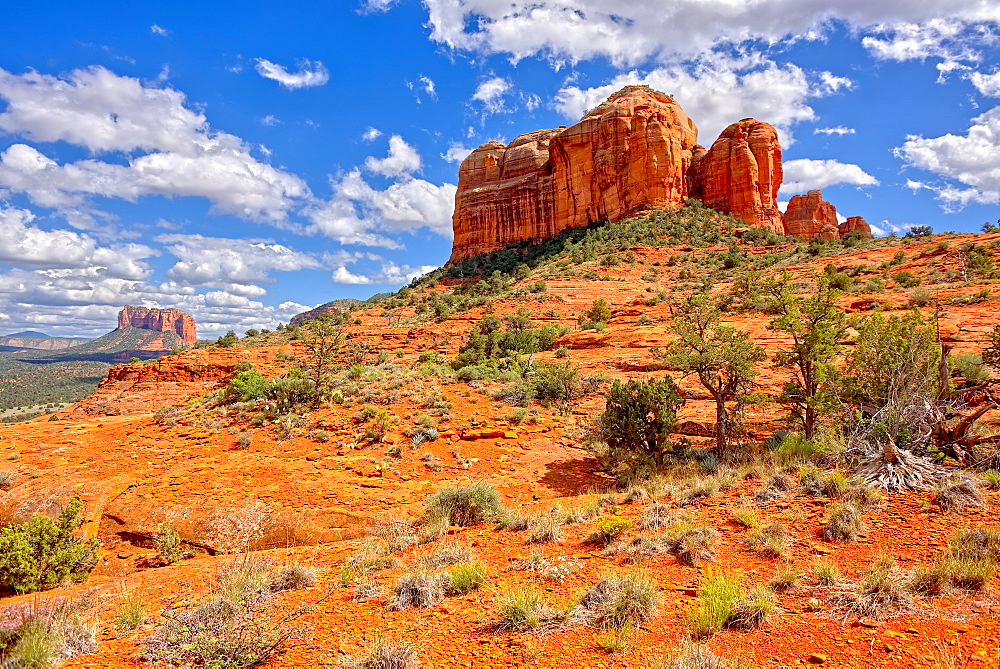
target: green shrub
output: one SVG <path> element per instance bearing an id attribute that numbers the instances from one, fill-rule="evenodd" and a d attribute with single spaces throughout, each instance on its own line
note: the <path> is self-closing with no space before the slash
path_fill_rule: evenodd
<path id="1" fill-rule="evenodd" d="M 584 316 L 589 320 L 595 323 L 607 323 L 611 316 L 611 312 L 607 302 L 603 299 L 599 298 L 594 301 L 589 309 L 585 312 Z"/>
<path id="2" fill-rule="evenodd" d="M 470 562 L 455 565 L 446 571 L 448 582 L 446 586 L 447 593 L 454 595 L 464 594 L 479 588 L 486 581 L 488 572 L 486 565 L 481 562 Z"/>
<path id="3" fill-rule="evenodd" d="M 182 541 L 177 532 L 168 524 L 164 524 L 155 538 L 155 542 L 158 553 L 157 557 L 163 564 L 171 564 L 181 559 L 181 553 L 180 548 Z"/>
<path id="4" fill-rule="evenodd" d="M 745 591 L 740 578 L 736 573 L 721 571 L 709 571 L 699 592 L 699 599 L 696 605 L 687 615 L 686 623 L 695 638 L 704 638 L 722 630 L 734 616 L 738 604 Z"/>
<path id="5" fill-rule="evenodd" d="M 481 522 L 498 520 L 503 514 L 504 508 L 499 493 L 492 485 L 485 483 L 477 483 L 466 486 L 446 486 L 428 500 L 425 515 L 430 518 L 436 517 L 445 518 L 452 524 L 466 526 Z"/>
<path id="6" fill-rule="evenodd" d="M 77 582 L 85 580 L 98 561 L 97 551 L 99 544 L 97 540 L 84 541 L 72 535 L 85 522 L 81 515 L 84 506 L 79 499 L 73 498 L 55 521 L 47 517 L 37 515 L 23 523 L 0 528 L 0 587 L 24 593 L 55 587 L 66 581 Z"/>
<path id="7" fill-rule="evenodd" d="M 501 592 L 497 602 L 498 615 L 500 619 L 497 624 L 498 629 L 509 631 L 522 631 L 536 629 L 549 612 L 542 603 L 540 591 L 533 585 L 507 585 Z"/>
<path id="8" fill-rule="evenodd" d="M 964 379 L 976 383 L 980 383 L 990 378 L 990 373 L 984 364 L 982 356 L 978 354 L 970 353 L 963 353 L 951 356 L 950 361 L 953 369 L 958 371 Z"/>
<path id="9" fill-rule="evenodd" d="M 674 451 L 669 439 L 676 425 L 676 412 L 685 403 L 671 377 L 666 377 L 662 380 L 652 380 L 641 382 L 630 381 L 625 385 L 616 379 L 607 396 L 605 409 L 598 421 L 602 434 L 612 454 L 633 458 L 637 455 L 655 460 L 656 464 L 662 466 L 667 455 Z"/>

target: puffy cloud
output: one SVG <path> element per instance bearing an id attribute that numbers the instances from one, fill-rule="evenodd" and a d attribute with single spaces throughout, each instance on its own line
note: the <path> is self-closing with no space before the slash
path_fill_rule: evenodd
<path id="1" fill-rule="evenodd" d="M 440 156 L 449 163 L 460 163 L 474 150 L 459 143 L 452 142 L 449 146 L 448 150 Z"/>
<path id="2" fill-rule="evenodd" d="M 178 258 L 178 262 L 166 272 L 166 278 L 184 285 L 223 287 L 254 284 L 260 282 L 274 283 L 269 275 L 270 271 L 292 271 L 321 268 L 321 263 L 312 257 L 279 244 L 251 240 L 208 237 L 196 234 L 192 235 L 169 234 L 156 237 L 154 241 L 167 245 L 166 250 Z M 247 291 L 240 289 L 233 291 L 245 295 Z"/>
<path id="3" fill-rule="evenodd" d="M 366 141 L 372 141 L 377 138 L 384 134 L 379 130 L 373 127 L 369 127 L 362 135 L 362 139 Z"/>
<path id="4" fill-rule="evenodd" d="M 32 72 L 17 76 L 0 69 L 0 97 L 8 103 L 0 118 L 0 130 L 41 142 L 65 141 L 98 153 L 117 151 L 130 154 L 127 164 L 89 159 L 61 165 L 27 144 L 12 144 L 0 157 L 0 187 L 24 193 L 37 205 L 63 209 L 70 221 L 94 213 L 88 202 L 91 196 L 113 197 L 134 201 L 145 195 L 207 197 L 218 211 L 256 220 L 283 221 L 293 201 L 310 196 L 305 181 L 251 157 L 249 148 L 237 136 L 211 131 L 203 115 L 186 108 L 184 95 L 172 89 L 144 86 L 137 79 L 119 76 L 101 67 L 72 71 L 65 80 Z M 132 156 L 137 150 L 149 153 Z"/>
<path id="5" fill-rule="evenodd" d="M 545 54 L 558 64 L 605 57 L 617 66 L 630 66 L 652 58 L 690 57 L 716 45 L 757 41 L 773 43 L 802 36 L 809 38 L 820 38 L 831 21 L 839 20 L 856 29 L 878 26 L 887 31 L 898 25 L 929 23 L 946 15 L 951 22 L 998 21 L 1000 13 L 995 3 L 978 0 L 952 0 L 945 4 L 932 0 L 885 0 L 864 3 L 853 0 L 686 0 L 668 3 L 633 0 L 509 0 L 501 2 L 497 0 L 425 0 L 432 39 L 456 49 L 510 54 L 514 60 Z"/>
<path id="6" fill-rule="evenodd" d="M 867 36 L 862 39 L 862 44 L 877 58 L 896 61 L 923 60 L 930 57 L 941 58 L 950 63 L 957 61 L 977 61 L 982 57 L 976 46 L 992 38 L 989 28 L 985 26 L 970 26 L 968 21 L 962 19 L 960 11 L 948 17 L 934 17 L 922 22 L 900 22 L 875 27 L 876 32 L 881 36 Z M 1000 12 L 993 8 L 992 17 L 984 13 L 979 18 L 994 22 L 1000 19 Z M 953 65 L 946 70 L 954 69 Z"/>
<path id="7" fill-rule="evenodd" d="M 844 126 L 838 126 L 834 127 L 815 128 L 813 134 L 837 135 L 840 136 L 853 134 L 857 131 L 853 128 L 849 128 Z"/>
<path id="8" fill-rule="evenodd" d="M 407 143 L 398 135 L 392 135 L 389 140 L 389 153 L 387 157 L 383 158 L 368 157 L 365 162 L 366 168 L 373 172 L 389 177 L 397 177 L 413 173 L 419 170 L 422 164 L 421 158 L 416 149 Z"/>
<path id="9" fill-rule="evenodd" d="M 262 77 L 276 81 L 283 86 L 289 89 L 295 89 L 325 85 L 329 80 L 329 72 L 322 62 L 303 59 L 297 60 L 298 72 L 291 72 L 283 66 L 262 58 L 256 58 L 255 63 L 255 69 Z"/>
<path id="10" fill-rule="evenodd" d="M 142 279 L 150 275 L 151 270 L 142 260 L 157 253 L 152 248 L 138 244 L 128 244 L 102 247 L 90 236 L 72 231 L 61 229 L 47 231 L 31 224 L 36 216 L 27 210 L 9 206 L 0 206 L 0 261 L 22 268 L 69 269 L 80 269 L 98 267 L 106 275 L 126 279 Z"/>
<path id="11" fill-rule="evenodd" d="M 481 82 L 472 96 L 472 100 L 481 102 L 488 113 L 497 113 L 504 110 L 503 96 L 511 90 L 512 86 L 509 81 L 501 77 L 493 77 Z"/>
<path id="12" fill-rule="evenodd" d="M 451 219 L 457 187 L 452 184 L 436 185 L 421 179 L 402 178 L 383 190 L 376 189 L 365 181 L 360 171 L 356 169 L 331 182 L 335 194 L 330 200 L 305 211 L 313 224 L 308 231 L 323 234 L 346 244 L 359 244 L 392 248 L 402 248 L 397 242 L 381 233 L 394 233 L 410 231 L 425 227 L 443 236 L 451 237 Z"/>
<path id="13" fill-rule="evenodd" d="M 989 97 L 1000 97 L 1000 71 L 989 74 L 977 72 L 973 72 L 969 75 L 969 79 L 980 94 Z"/>
<path id="14" fill-rule="evenodd" d="M 831 93 L 830 74 L 825 71 L 811 76 L 794 64 L 779 64 L 759 57 L 733 58 L 717 54 L 711 54 L 688 64 L 657 68 L 644 74 L 634 71 L 617 75 L 606 85 L 585 89 L 574 86 L 565 87 L 558 92 L 555 100 L 556 108 L 569 119 L 575 120 L 626 84 L 643 84 L 674 96 L 688 115 L 698 123 L 702 143 L 709 145 L 730 124 L 742 118 L 751 117 L 769 122 L 777 128 L 783 145 L 787 146 L 793 141 L 789 129 L 794 123 L 815 119 L 815 112 L 807 103 L 807 99 Z"/>
<path id="15" fill-rule="evenodd" d="M 839 184 L 853 184 L 861 186 L 878 185 L 879 181 L 856 164 L 847 164 L 834 160 L 797 159 L 783 162 L 784 182 L 778 191 L 784 194 L 792 194 L 815 189 L 820 189 Z"/>
<path id="16" fill-rule="evenodd" d="M 945 210 L 958 210 L 970 203 L 994 204 L 1000 202 L 1000 107 L 996 107 L 972 119 L 968 132 L 964 135 L 948 134 L 935 138 L 925 138 L 918 136 L 909 136 L 906 142 L 895 150 L 895 155 L 909 166 L 923 169 L 960 184 L 948 183 L 933 185 L 912 181 L 913 188 L 930 188 L 944 204 Z"/>
<path id="17" fill-rule="evenodd" d="M 437 268 L 432 265 L 425 265 L 417 267 L 406 265 L 401 266 L 391 261 L 382 263 L 380 270 L 367 275 L 354 273 L 348 270 L 343 266 L 337 268 L 332 275 L 332 279 L 335 283 L 350 284 L 369 284 L 392 285 L 406 283 Z"/>

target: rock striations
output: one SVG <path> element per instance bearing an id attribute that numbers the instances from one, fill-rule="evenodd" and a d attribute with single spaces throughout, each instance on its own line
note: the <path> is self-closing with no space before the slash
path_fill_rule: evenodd
<path id="1" fill-rule="evenodd" d="M 784 231 L 781 213 L 777 207 L 777 193 L 782 181 L 782 155 L 776 131 L 770 124 L 750 119 L 744 119 L 727 127 L 709 150 L 696 156 L 693 167 L 691 196 L 703 201 L 706 206 L 741 218 L 751 226 L 768 229 L 781 235 Z"/>
<path id="2" fill-rule="evenodd" d="M 118 328 L 129 326 L 161 332 L 173 332 L 180 336 L 187 344 L 194 345 L 197 341 L 195 321 L 186 313 L 177 309 L 153 309 L 126 305 L 118 314 Z"/>
<path id="3" fill-rule="evenodd" d="M 574 125 L 520 135 L 509 144 L 492 141 L 477 148 L 461 164 L 453 218 L 454 240 L 450 264 L 518 242 L 543 240 L 566 230 L 602 221 L 615 221 L 647 209 L 677 210 L 690 196 L 721 212 L 733 214 L 753 226 L 805 238 L 839 236 L 835 210 L 831 229 L 825 219 L 810 219 L 811 213 L 792 216 L 793 231 L 777 207 L 777 195 L 782 179 L 781 149 L 775 129 L 768 123 L 746 118 L 728 127 L 708 150 L 697 144 L 697 126 L 671 97 L 645 86 L 628 86 L 617 92 Z M 868 229 L 858 216 L 857 231 Z"/>

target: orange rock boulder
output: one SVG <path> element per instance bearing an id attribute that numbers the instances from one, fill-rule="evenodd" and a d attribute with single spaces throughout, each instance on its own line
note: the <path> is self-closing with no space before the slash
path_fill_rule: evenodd
<path id="1" fill-rule="evenodd" d="M 144 307 L 135 307 L 127 305 L 118 313 L 118 328 L 123 328 L 129 326 L 161 332 L 174 332 L 178 335 L 187 343 L 192 345 L 197 342 L 196 328 L 195 321 L 186 313 L 177 309 L 151 309 Z"/>
<path id="2" fill-rule="evenodd" d="M 792 197 L 783 216 L 784 234 L 806 240 L 816 238 L 827 240 L 834 240 L 840 237 L 836 208 L 831 204 L 823 200 L 821 190 L 811 190 L 804 194 L 796 195 Z"/>
<path id="3" fill-rule="evenodd" d="M 853 233 L 863 238 L 871 239 L 873 237 L 870 226 L 864 218 L 860 216 L 848 217 L 845 222 L 839 224 L 838 229 L 841 238 Z"/>
<path id="4" fill-rule="evenodd" d="M 741 218 L 751 226 L 767 229 L 780 234 L 784 232 L 781 213 L 777 207 L 777 193 L 782 181 L 782 154 L 776 130 L 770 124 L 752 119 L 744 119 L 727 127 L 707 152 L 696 154 L 692 172 L 692 196 L 701 199 L 706 206 Z"/>

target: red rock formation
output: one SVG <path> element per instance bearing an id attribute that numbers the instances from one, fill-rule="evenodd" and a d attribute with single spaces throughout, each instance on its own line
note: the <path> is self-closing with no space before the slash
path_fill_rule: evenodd
<path id="1" fill-rule="evenodd" d="M 197 342 L 195 321 L 188 315 L 179 309 L 151 309 L 144 307 L 135 307 L 127 305 L 118 313 L 118 328 L 129 326 L 161 332 L 175 332 L 187 343 L 192 345 Z"/>
<path id="2" fill-rule="evenodd" d="M 453 224 L 455 235 L 450 263 L 498 249 L 516 241 L 539 240 L 597 221 L 617 220 L 644 208 L 678 208 L 687 198 L 687 178 L 698 129 L 672 98 L 644 86 L 630 86 L 618 91 L 574 126 L 552 130 L 540 130 L 520 136 L 508 145 L 492 142 L 482 145 L 461 163 Z"/>
<path id="3" fill-rule="evenodd" d="M 783 216 L 784 234 L 806 240 L 816 238 L 827 240 L 832 240 L 840 238 L 836 208 L 831 204 L 823 200 L 821 190 L 810 190 L 806 194 L 796 195 L 792 197 Z"/>
<path id="4" fill-rule="evenodd" d="M 727 127 L 707 152 L 696 151 L 692 172 L 692 196 L 701 199 L 706 206 L 741 218 L 750 225 L 783 234 L 782 214 L 777 207 L 777 193 L 782 181 L 781 150 L 775 129 L 769 124 L 751 119 L 744 119 Z"/>
<path id="5" fill-rule="evenodd" d="M 576 124 L 551 137 L 549 152 L 553 183 L 553 227 L 558 231 L 583 226 L 596 221 L 614 221 L 647 208 L 676 209 L 687 199 L 687 174 L 697 140 L 697 127 L 671 97 L 643 86 L 629 86 L 614 94 Z"/>
<path id="6" fill-rule="evenodd" d="M 870 239 L 873 237 L 870 226 L 864 218 L 860 216 L 848 217 L 845 222 L 839 224 L 838 231 L 841 238 L 845 237 L 853 232 L 862 238 Z"/>

